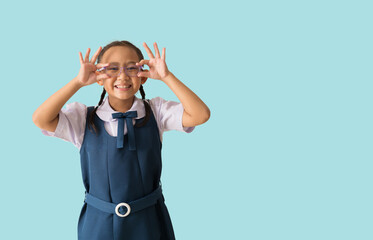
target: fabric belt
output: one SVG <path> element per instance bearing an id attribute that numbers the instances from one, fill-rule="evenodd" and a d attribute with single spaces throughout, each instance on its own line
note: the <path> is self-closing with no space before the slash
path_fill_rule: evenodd
<path id="1" fill-rule="evenodd" d="M 104 212 L 108 213 L 115 214 L 120 217 L 125 217 L 132 213 L 142 210 L 155 204 L 160 197 L 162 197 L 162 189 L 160 185 L 156 190 L 149 194 L 139 199 L 132 201 L 128 203 L 123 202 L 117 204 L 105 201 L 98 198 L 88 193 L 86 193 L 84 202 Z M 119 212 L 123 208 L 121 207 L 126 207 L 127 209 L 126 213 L 123 214 Z"/>

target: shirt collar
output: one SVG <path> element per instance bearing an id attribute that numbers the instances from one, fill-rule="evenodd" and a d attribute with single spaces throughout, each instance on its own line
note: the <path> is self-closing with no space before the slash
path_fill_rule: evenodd
<path id="1" fill-rule="evenodd" d="M 103 102 L 98 108 L 96 112 L 96 113 L 101 120 L 108 122 L 114 122 L 118 120 L 112 118 L 112 113 L 117 113 L 118 111 L 113 110 L 109 103 L 108 99 L 108 95 L 103 101 Z M 144 117 L 145 115 L 145 110 L 143 100 L 138 98 L 134 95 L 134 101 L 132 106 L 131 107 L 128 111 L 137 111 L 137 117 L 134 119 L 139 119 Z"/>

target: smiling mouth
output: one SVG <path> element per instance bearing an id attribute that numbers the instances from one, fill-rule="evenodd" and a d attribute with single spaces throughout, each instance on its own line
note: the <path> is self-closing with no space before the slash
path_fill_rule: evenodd
<path id="1" fill-rule="evenodd" d="M 128 89 L 132 87 L 132 85 L 115 85 L 114 87 L 118 89 L 124 89 L 122 90 Z"/>

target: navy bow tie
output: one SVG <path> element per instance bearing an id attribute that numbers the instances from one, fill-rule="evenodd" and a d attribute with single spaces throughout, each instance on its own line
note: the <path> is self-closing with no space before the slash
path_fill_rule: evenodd
<path id="1" fill-rule="evenodd" d="M 129 111 L 131 112 L 121 113 L 113 113 L 112 115 L 113 119 L 118 119 L 117 143 L 117 148 L 123 148 L 124 138 L 124 124 L 125 124 L 124 120 L 126 120 L 127 129 L 128 135 L 129 150 L 136 150 L 136 142 L 135 138 L 134 127 L 131 119 L 137 117 L 137 111 Z"/>

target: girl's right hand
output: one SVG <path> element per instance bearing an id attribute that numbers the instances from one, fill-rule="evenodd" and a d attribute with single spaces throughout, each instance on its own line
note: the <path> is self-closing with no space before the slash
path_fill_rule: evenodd
<path id="1" fill-rule="evenodd" d="M 100 74 L 96 72 L 96 70 L 102 67 L 108 66 L 110 64 L 104 64 L 100 63 L 96 65 L 93 63 L 95 63 L 98 56 L 102 49 L 102 47 L 100 47 L 93 56 L 91 60 L 89 60 L 90 50 L 88 47 L 84 60 L 81 52 L 79 52 L 80 62 L 81 66 L 80 70 L 76 79 L 80 85 L 85 86 L 92 84 L 98 81 L 99 79 L 108 78 L 109 76 L 105 74 Z"/>

